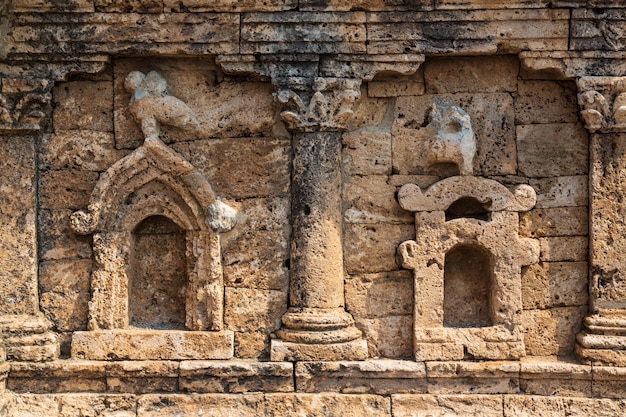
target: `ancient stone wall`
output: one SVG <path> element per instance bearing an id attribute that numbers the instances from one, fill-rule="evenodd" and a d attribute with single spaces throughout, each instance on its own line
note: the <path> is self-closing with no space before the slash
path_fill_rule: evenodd
<path id="1" fill-rule="evenodd" d="M 86 416 L 131 417 L 196 415 L 495 416 L 625 415 L 626 409 L 626 233 L 624 224 L 626 175 L 626 9 L 621 2 L 596 0 L 232 1 L 8 0 L 0 8 L 0 416 Z"/>

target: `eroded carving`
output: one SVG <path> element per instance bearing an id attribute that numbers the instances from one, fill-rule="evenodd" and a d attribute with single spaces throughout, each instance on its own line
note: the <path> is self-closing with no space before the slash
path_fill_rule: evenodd
<path id="1" fill-rule="evenodd" d="M 409 184 L 402 187 L 399 194 L 399 202 L 404 209 L 415 212 L 416 239 L 404 242 L 398 248 L 403 267 L 414 271 L 415 304 L 414 317 L 414 347 L 416 360 L 457 360 L 466 358 L 487 359 L 515 359 L 525 355 L 522 331 L 521 267 L 538 262 L 540 245 L 535 239 L 519 238 L 519 212 L 531 209 L 537 200 L 534 190 L 526 185 L 519 186 L 513 193 L 496 181 L 468 176 L 455 176 L 439 181 L 423 192 L 417 185 Z M 484 298 L 481 302 L 475 300 L 479 295 Z"/>
<path id="2" fill-rule="evenodd" d="M 626 77 L 583 77 L 578 80 L 578 87 L 579 91 L 578 102 L 581 108 L 581 115 L 585 123 L 585 127 L 592 133 L 597 131 L 606 132 L 621 132 L 626 131 Z"/>
<path id="3" fill-rule="evenodd" d="M 313 83 L 314 92 L 308 104 L 304 96 L 290 89 L 281 90 L 276 95 L 276 100 L 286 109 L 281 112 L 281 116 L 290 129 L 302 131 L 325 130 L 342 130 L 353 114 L 353 106 L 360 96 L 360 80 L 335 78 L 316 78 Z"/>
<path id="4" fill-rule="evenodd" d="M 39 130 L 41 123 L 49 112 L 50 108 L 51 95 L 49 91 L 50 85 L 47 80 L 43 79 L 21 80 L 23 79 L 3 79 L 0 97 L 0 131 L 5 130 Z"/>

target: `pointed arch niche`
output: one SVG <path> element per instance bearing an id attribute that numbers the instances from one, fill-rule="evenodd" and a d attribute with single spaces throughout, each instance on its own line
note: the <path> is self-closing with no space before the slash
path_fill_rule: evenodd
<path id="1" fill-rule="evenodd" d="M 414 270 L 414 353 L 417 360 L 436 360 L 489 359 L 495 360 L 518 359 L 525 354 L 522 326 L 521 267 L 538 261 L 539 245 L 537 240 L 519 237 L 519 213 L 530 210 L 536 203 L 535 190 L 526 185 L 519 186 L 512 192 L 500 183 L 489 179 L 467 176 L 455 176 L 440 181 L 423 191 L 415 184 L 407 184 L 401 188 L 398 198 L 402 207 L 415 213 L 416 239 L 402 243 L 399 248 L 404 268 Z"/>
<path id="2" fill-rule="evenodd" d="M 100 178 L 92 194 L 88 208 L 74 213 L 70 219 L 73 230 L 81 234 L 92 234 L 95 265 L 91 278 L 91 299 L 89 303 L 88 331 L 74 332 L 72 340 L 72 356 L 90 359 L 219 359 L 233 357 L 233 332 L 223 330 L 223 282 L 219 233 L 230 229 L 234 225 L 235 211 L 218 200 L 209 184 L 197 169 L 158 139 L 150 138 L 143 145 L 108 169 Z"/>

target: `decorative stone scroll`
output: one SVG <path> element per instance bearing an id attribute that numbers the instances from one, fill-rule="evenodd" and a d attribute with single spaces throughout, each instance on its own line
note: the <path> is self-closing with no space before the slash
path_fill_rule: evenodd
<path id="1" fill-rule="evenodd" d="M 619 132 L 626 131 L 626 77 L 581 77 L 577 82 L 579 91 L 578 98 L 579 105 L 581 106 L 581 115 L 585 122 L 585 127 L 592 133 L 597 131 L 604 132 Z"/>
<path id="2" fill-rule="evenodd" d="M 535 191 L 527 185 L 521 185 L 512 192 L 496 181 L 470 176 L 454 176 L 440 181 L 423 191 L 415 184 L 406 184 L 401 189 L 398 197 L 401 207 L 415 213 L 416 239 L 402 243 L 398 249 L 403 267 L 414 271 L 414 350 L 416 360 L 517 359 L 525 354 L 522 328 L 521 267 L 538 262 L 539 244 L 537 240 L 518 237 L 519 212 L 530 210 L 536 203 Z"/>
<path id="3" fill-rule="evenodd" d="M 236 212 L 220 201 L 206 180 L 196 168 L 158 139 L 158 123 L 173 124 L 184 128 L 194 121 L 189 108 L 181 101 L 165 93 L 165 80 L 155 72 L 145 75 L 133 71 L 126 79 L 126 86 L 134 92 L 130 108 L 141 124 L 146 139 L 144 144 L 109 168 L 100 178 L 94 189 L 87 209 L 75 212 L 71 217 L 71 228 L 79 234 L 93 234 L 93 246 L 96 265 L 91 278 L 92 296 L 89 305 L 88 332 L 74 332 L 72 344 L 72 356 L 96 359 L 111 357 L 133 359 L 214 359 L 232 357 L 233 332 L 223 330 L 223 283 L 219 234 L 235 226 Z M 164 320 L 131 329 L 130 306 L 135 302 L 129 288 L 137 276 L 135 257 L 142 255 L 135 250 L 139 226 L 152 221 L 155 225 L 168 224 L 184 236 L 183 283 L 177 283 L 184 294 L 184 318 L 176 330 L 167 329 L 179 322 Z M 165 300 L 174 304 L 178 300 Z"/>

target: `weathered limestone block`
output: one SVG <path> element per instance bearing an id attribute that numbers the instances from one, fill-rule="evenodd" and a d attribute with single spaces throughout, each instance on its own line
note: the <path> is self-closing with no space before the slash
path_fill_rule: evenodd
<path id="1" fill-rule="evenodd" d="M 346 280 L 346 309 L 356 317 L 384 317 L 398 315 L 412 315 L 413 296 L 413 277 L 409 271 L 394 271 L 372 274 L 365 274 L 349 276 Z"/>
<path id="2" fill-rule="evenodd" d="M 114 13 L 161 13 L 163 10 L 163 2 L 158 0 L 132 0 L 128 1 L 120 0 L 93 0 L 95 8 L 97 12 Z"/>
<path id="3" fill-rule="evenodd" d="M 192 394 L 188 395 L 172 394 L 152 394 L 139 397 L 137 401 L 137 417 L 174 417 L 184 415 L 207 415 L 217 417 L 250 417 L 264 414 L 264 398 L 263 394 L 230 395 L 226 394 Z"/>
<path id="4" fill-rule="evenodd" d="M 72 339 L 72 357 L 81 359 L 104 360 L 110 359 L 119 360 L 179 360 L 202 359 L 227 359 L 233 356 L 233 335 L 232 331 L 213 332 L 135 329 L 125 330 L 98 330 L 74 332 Z"/>
<path id="5" fill-rule="evenodd" d="M 370 224 L 374 225 L 382 223 L 409 223 L 413 221 L 413 216 L 399 206 L 395 198 L 398 187 L 389 183 L 389 177 L 381 175 L 369 175 L 365 176 L 353 176 L 344 182 L 344 204 L 346 208 L 344 214 L 344 220 L 348 223 Z"/>
<path id="6" fill-rule="evenodd" d="M 578 206 L 587 206 L 589 197 L 588 186 L 588 177 L 585 175 L 571 176 L 536 179 L 531 179 L 529 183 L 537 192 L 537 208 L 567 207 Z"/>
<path id="7" fill-rule="evenodd" d="M 76 81 L 58 84 L 52 91 L 54 107 L 53 116 L 53 123 L 55 131 L 74 130 L 90 130 L 108 132 L 113 132 L 113 86 L 111 81 Z"/>
<path id="8" fill-rule="evenodd" d="M 393 0 L 372 1 L 362 0 L 299 0 L 299 10 L 326 11 L 338 11 L 361 10 L 432 10 L 432 2 L 429 0 L 416 0 L 409 3 L 403 1 Z"/>
<path id="9" fill-rule="evenodd" d="M 13 3 L 14 11 L 19 12 L 74 12 L 79 13 L 92 12 L 94 11 L 93 0 L 70 0 L 62 2 L 52 2 L 44 0 L 15 0 Z"/>
<path id="10" fill-rule="evenodd" d="M 395 74 L 382 74 L 378 75 L 371 81 L 367 85 L 367 97 L 388 97 L 415 96 L 424 94 L 425 89 L 424 80 L 424 73 L 421 67 L 413 75 L 406 76 Z"/>
<path id="11" fill-rule="evenodd" d="M 585 415 L 594 416 L 607 416 L 622 415 L 626 410 L 626 401 L 622 400 L 600 399 L 576 398 L 561 396 L 540 396 L 530 395 L 526 396 L 514 395 L 504 395 L 504 417 L 531 417 L 545 415 L 560 417 L 571 416 L 576 415 L 581 416 Z"/>
<path id="12" fill-rule="evenodd" d="M 54 134 L 44 137 L 41 143 L 39 165 L 42 170 L 104 171 L 118 160 L 125 156 L 129 152 L 115 149 L 115 140 L 112 133 L 87 130 L 80 130 L 62 131 L 57 129 Z"/>
<path id="13" fill-rule="evenodd" d="M 67 170 L 54 170 L 42 172 L 39 180 L 39 203 L 41 208 L 46 209 L 79 209 L 88 205 L 90 193 L 95 186 L 98 179 L 98 173 L 94 172 L 75 169 L 69 169 Z"/>
<path id="14" fill-rule="evenodd" d="M 268 333 L 279 328 L 282 314 L 287 310 L 287 294 L 282 291 L 252 289 L 250 288 L 238 288 L 226 287 L 225 292 L 225 326 L 230 330 L 236 331 L 257 332 L 261 332 Z"/>
<path id="15" fill-rule="evenodd" d="M 130 393 L 139 394 L 157 392 L 175 392 L 179 390 L 179 362 L 171 361 L 126 361 L 122 362 L 110 362 L 106 364 L 106 376 L 107 392 L 124 393 Z"/>
<path id="16" fill-rule="evenodd" d="M 391 396 L 394 417 L 449 417 L 474 415 L 479 411 L 481 416 L 492 417 L 497 417 L 502 416 L 503 410 L 502 395 L 437 395 L 425 394 L 421 395 L 401 394 Z"/>
<path id="17" fill-rule="evenodd" d="M 40 308 L 53 323 L 57 331 L 85 330 L 87 322 L 90 278 L 92 270 L 92 260 L 80 260 L 47 261 L 40 264 L 40 276 L 39 280 L 40 290 Z"/>
<path id="18" fill-rule="evenodd" d="M 413 225 L 407 224 L 390 224 L 381 223 L 372 225 L 362 224 L 346 224 L 344 240 L 346 269 L 349 274 L 372 273 L 398 270 L 400 266 L 400 259 L 396 257 L 397 246 L 403 241 L 414 237 L 415 229 Z"/>
<path id="19" fill-rule="evenodd" d="M 211 392 L 220 393 L 274 392 L 294 392 L 294 375 L 293 364 L 288 362 L 261 362 L 236 360 L 238 361 L 198 361 L 180 362 L 180 389 L 185 392 L 202 393 L 207 393 Z"/>
<path id="20" fill-rule="evenodd" d="M 623 393 L 626 386 L 626 373 L 624 367 L 606 366 L 593 366 L 592 369 L 593 378 L 592 389 L 592 396 L 596 397 L 607 398 L 623 399 Z"/>
<path id="21" fill-rule="evenodd" d="M 40 209 L 38 218 L 39 224 L 39 254 L 40 260 L 82 259 L 88 259 L 92 257 L 91 238 L 86 236 L 77 234 L 70 228 L 70 216 L 73 210 L 69 209 L 54 210 Z"/>
<path id="22" fill-rule="evenodd" d="M 251 332 L 243 331 L 245 332 L 234 332 L 234 357 L 244 359 L 250 359 L 267 360 L 269 357 L 269 347 L 270 336 L 265 333 Z"/>
<path id="23" fill-rule="evenodd" d="M 579 121 L 578 116 L 579 109 L 577 104 L 576 89 L 573 83 L 569 83 L 553 81 L 533 80 L 521 80 L 518 85 L 517 94 L 515 98 L 515 123 L 518 125 L 523 125 L 553 123 L 576 123 Z"/>
<path id="24" fill-rule="evenodd" d="M 29 137 L 9 136 L 11 137 L 0 136 L 0 175 L 2 179 L 0 187 L 0 300 L 0 314 L 34 314 L 38 312 L 37 267 L 36 206 L 35 159 L 34 140 Z"/>
<path id="25" fill-rule="evenodd" d="M 282 11 L 294 9 L 298 6 L 297 0 L 273 0 L 260 3 L 254 0 L 247 0 L 243 1 L 237 0 L 185 0 L 181 1 L 175 0 L 164 0 L 163 4 L 165 11 L 178 12 L 212 12 L 216 11 L 229 12 L 239 12 L 260 11 L 258 12 Z"/>
<path id="26" fill-rule="evenodd" d="M 290 184 L 289 171 L 289 160 L 290 150 L 289 141 L 265 138 L 235 138 L 231 139 L 205 140 L 195 142 L 189 149 L 190 155 L 189 161 L 205 175 L 217 193 L 225 198 L 234 199 L 284 196 L 288 192 Z M 178 151 L 181 147 L 173 147 Z"/>
<path id="27" fill-rule="evenodd" d="M 587 207 L 566 207 L 560 208 L 535 209 L 520 215 L 520 235 L 532 237 L 549 237 L 587 235 L 589 228 L 589 216 Z"/>
<path id="28" fill-rule="evenodd" d="M 410 332 L 413 320 L 411 315 L 393 315 L 384 317 L 366 318 L 355 316 L 357 326 L 363 333 L 364 338 L 367 340 L 369 352 L 371 357 L 393 358 L 410 358 L 413 354 L 413 342 L 410 336 Z"/>
<path id="29" fill-rule="evenodd" d="M 460 93 L 458 94 L 443 94 L 435 96 L 447 103 L 462 108 L 470 117 L 475 134 L 476 148 L 476 154 L 474 158 L 473 169 L 475 175 L 500 175 L 515 174 L 517 167 L 513 101 L 509 93 Z M 393 139 L 392 143 L 394 172 L 400 174 L 423 174 L 424 167 L 416 166 L 415 156 L 412 150 L 415 135 L 420 131 L 419 127 L 428 123 L 426 110 L 431 107 L 434 96 L 428 94 L 423 96 L 411 97 L 400 97 L 396 100 L 395 119 L 392 131 Z M 399 131 L 408 134 L 403 136 L 396 135 Z"/>
<path id="30" fill-rule="evenodd" d="M 25 131 L 37 131 L 46 125 L 49 119 L 51 95 L 49 91 L 52 86 L 48 79 L 36 78 L 9 78 L 2 77 L 0 88 L 0 134 Z M 5 52 L 4 44 L 0 52 L 1 53 Z"/>
<path id="31" fill-rule="evenodd" d="M 16 395 L 11 412 L 16 416 L 41 417 L 89 416 L 136 417 L 136 397 L 130 395 L 108 394 L 63 394 L 47 395 L 23 393 Z"/>
<path id="32" fill-rule="evenodd" d="M 106 376 L 107 364 L 103 362 L 83 361 L 54 361 L 45 363 L 17 362 L 12 364 L 9 388 L 15 392 L 24 393 L 52 393 L 75 392 L 105 392 L 107 387 Z"/>
<path id="33" fill-rule="evenodd" d="M 553 262 L 566 261 L 570 261 L 574 262 L 579 261 L 586 261 L 588 258 L 588 253 L 589 239 L 585 236 L 573 236 L 569 237 L 545 237 L 539 239 L 541 248 L 540 259 L 543 261 Z"/>
<path id="34" fill-rule="evenodd" d="M 482 57 L 460 58 L 456 57 L 434 58 L 428 59 L 424 65 L 424 76 L 427 94 L 463 93 L 480 93 L 513 92 L 517 91 L 517 77 L 519 70 L 519 62 L 514 56 L 495 56 L 493 57 Z"/>
<path id="35" fill-rule="evenodd" d="M 427 13 L 396 12 L 392 13 L 368 13 L 368 53 L 375 54 L 412 53 L 438 53 L 453 52 L 458 54 L 467 53 L 492 53 L 505 51 L 528 50 L 532 51 L 555 50 L 567 50 L 569 12 L 564 10 L 529 9 L 527 10 L 483 10 L 461 11 L 443 11 Z"/>
<path id="36" fill-rule="evenodd" d="M 519 388 L 520 364 L 515 362 L 426 362 L 426 373 L 428 377 L 428 393 L 433 394 L 491 394 L 516 393 Z"/>
<path id="37" fill-rule="evenodd" d="M 360 97 L 354 104 L 352 109 L 353 111 L 351 118 L 346 121 L 345 129 L 349 132 L 354 132 L 360 130 L 388 130 L 390 122 L 387 116 L 390 107 L 392 106 L 393 100 L 389 98 L 370 97 L 365 93 L 365 89 L 362 87 L 362 93 Z M 345 55 L 349 57 L 352 55 Z"/>
<path id="38" fill-rule="evenodd" d="M 624 38 L 624 29 L 621 23 L 624 19 L 625 13 L 623 8 L 605 10 L 601 8 L 603 4 L 597 4 L 596 8 L 576 10 L 572 12 L 571 35 L 571 49 L 579 51 L 585 51 L 589 50 L 600 51 L 604 50 L 613 51 L 618 51 L 624 48 L 626 44 Z M 595 5 L 596 1 L 591 1 L 591 6 Z"/>
<path id="39" fill-rule="evenodd" d="M 314 417 L 321 417 L 329 415 L 341 415 L 347 417 L 370 416 L 374 417 L 385 416 L 391 416 L 390 399 L 386 397 L 368 394 L 358 395 L 327 393 L 320 394 L 269 394 L 265 396 L 265 415 L 269 417 L 275 417 L 289 415 L 304 415 Z"/>
<path id="40" fill-rule="evenodd" d="M 522 274 L 522 298 L 523 308 L 527 310 L 536 309 L 542 309 L 554 307 L 579 306 L 587 305 L 588 299 L 588 262 L 542 262 L 523 269 Z"/>
<path id="41" fill-rule="evenodd" d="M 288 269 L 289 251 L 288 238 L 290 229 L 289 222 L 289 203 L 287 198 L 276 197 L 243 200 L 237 209 L 240 214 L 236 228 L 229 232 L 221 235 L 221 243 L 223 251 L 224 282 L 227 286 L 287 291 L 288 286 Z"/>
<path id="42" fill-rule="evenodd" d="M 54 360 L 59 356 L 59 347 L 57 334 L 49 331 L 51 324 L 46 318 L 39 314 L 32 315 L 10 314 L 0 316 L 0 332 L 3 336 L 7 358 L 10 360 L 23 361 L 34 361 L 38 362 Z"/>
<path id="43" fill-rule="evenodd" d="M 587 306 L 582 306 L 578 307 L 561 307 L 544 310 L 524 310 L 522 313 L 522 320 L 524 324 L 524 342 L 527 356 L 543 356 L 556 355 L 567 356 L 572 354 L 576 340 L 576 334 L 580 331 L 582 324 L 582 320 L 587 312 Z"/>
<path id="44" fill-rule="evenodd" d="M 587 134 L 579 123 L 564 123 L 562 124 L 541 124 L 516 126 L 518 161 L 519 174 L 531 177 L 554 177 L 586 174 L 588 170 L 588 143 Z M 549 165 L 546 160 L 550 161 Z"/>
<path id="45" fill-rule="evenodd" d="M 364 132 L 353 132 L 344 134 L 342 138 L 342 159 L 344 172 L 349 175 L 387 175 L 391 174 L 391 160 L 392 156 L 391 141 L 391 135 L 387 133 L 362 131 Z"/>
<path id="46" fill-rule="evenodd" d="M 346 362 L 298 362 L 295 366 L 296 390 L 306 392 L 338 392 L 348 394 L 364 394 L 369 393 L 382 395 L 393 393 L 421 393 L 426 391 L 426 370 L 424 364 L 419 362 L 390 360 L 370 360 L 366 361 Z"/>
<path id="47" fill-rule="evenodd" d="M 561 396 L 584 397 L 591 396 L 592 390 L 592 370 L 591 366 L 557 360 L 553 357 L 549 358 L 530 358 L 523 359 L 521 364 L 520 385 L 522 391 L 529 395 Z"/>
<path id="48" fill-rule="evenodd" d="M 326 53 L 366 53 L 366 32 L 365 28 L 366 16 L 364 12 L 338 13 L 285 12 L 280 14 L 254 13 L 244 14 L 241 23 L 241 53 L 293 53 L 295 47 L 300 54 L 309 53 L 321 54 Z"/>

